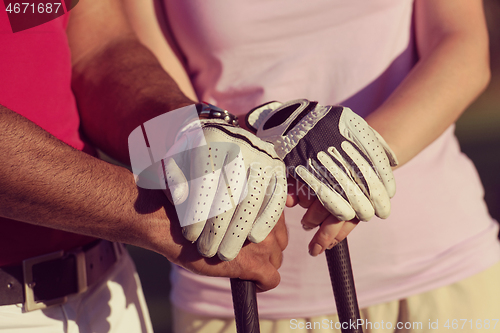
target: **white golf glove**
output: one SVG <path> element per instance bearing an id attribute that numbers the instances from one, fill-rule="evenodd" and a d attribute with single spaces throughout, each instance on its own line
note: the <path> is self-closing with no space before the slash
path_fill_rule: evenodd
<path id="1" fill-rule="evenodd" d="M 273 145 L 260 139 L 248 131 L 232 125 L 221 119 L 201 119 L 190 123 L 180 131 L 162 164 L 162 170 L 168 186 L 167 195 L 174 204 L 183 230 L 183 235 L 189 240 L 197 243 L 198 250 L 203 256 L 211 257 L 218 253 L 220 259 L 228 261 L 235 258 L 247 238 L 251 241 L 257 243 L 265 239 L 278 220 L 284 208 L 286 200 L 286 188 L 285 167 L 274 150 Z"/>
<path id="2" fill-rule="evenodd" d="M 382 137 L 359 116 L 346 107 L 338 106 L 324 106 L 304 99 L 291 101 L 284 104 L 277 102 L 271 102 L 258 107 L 249 112 L 246 118 L 247 125 L 263 140 L 273 143 L 278 156 L 295 172 L 294 177 L 301 180 L 313 190 L 324 207 L 341 221 L 351 220 L 356 216 L 363 221 L 368 221 L 374 214 L 381 218 L 387 218 L 390 213 L 390 199 L 394 196 L 396 187 L 391 167 L 397 165 L 396 157 Z"/>

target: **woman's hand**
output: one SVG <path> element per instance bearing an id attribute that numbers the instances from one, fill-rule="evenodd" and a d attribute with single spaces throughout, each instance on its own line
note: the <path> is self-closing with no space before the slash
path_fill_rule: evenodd
<path id="1" fill-rule="evenodd" d="M 307 209 L 301 221 L 302 225 L 305 230 L 312 230 L 319 226 L 319 228 L 314 235 L 309 244 L 309 252 L 312 256 L 316 256 L 322 253 L 326 249 L 330 249 L 347 237 L 347 236 L 356 226 L 359 222 L 359 219 L 355 218 L 349 221 L 340 221 L 327 210 L 308 187 L 291 177 L 288 180 L 288 194 L 286 204 L 287 207 L 292 207 L 298 204 L 302 207 Z"/>

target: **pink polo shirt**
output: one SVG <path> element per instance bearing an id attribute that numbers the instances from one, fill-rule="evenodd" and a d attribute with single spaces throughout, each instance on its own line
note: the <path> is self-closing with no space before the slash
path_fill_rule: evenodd
<path id="1" fill-rule="evenodd" d="M 67 14 L 41 25 L 21 32 L 13 33 L 10 27 L 4 3 L 0 1 L 0 104 L 22 115 L 72 147 L 94 154 L 94 150 L 81 139 L 79 132 L 79 117 L 71 87 L 71 57 L 65 30 L 69 15 Z M 63 249 L 68 249 L 85 244 L 93 240 L 92 238 L 6 219 L 0 217 L 0 266 L 18 263 L 26 258 Z"/>
<path id="2" fill-rule="evenodd" d="M 236 1 L 214 0 L 159 0 L 164 2 L 172 31 L 187 61 L 188 73 L 199 98 L 243 116 L 250 109 L 269 100 L 286 101 L 303 97 L 324 104 L 345 104 L 364 117 L 374 110 L 393 92 L 417 61 L 412 21 L 413 0 L 312 0 L 304 1 L 282 0 L 248 0 Z M 452 126 L 435 141 L 410 162 L 396 171 L 397 193 L 392 202 L 392 214 L 387 220 L 374 219 L 367 223 L 362 223 L 348 236 L 360 307 L 401 298 L 455 282 L 487 268 L 500 259 L 497 223 L 488 215 L 479 178 L 470 160 L 461 153 Z M 262 318 L 295 318 L 334 313 L 335 307 L 324 254 L 313 259 L 306 251 L 313 233 L 302 230 L 300 221 L 305 211 L 299 207 L 284 210 L 290 237 L 280 272 L 282 279 L 278 288 L 258 295 L 259 311 Z M 172 299 L 175 305 L 185 310 L 203 315 L 233 317 L 233 312 L 228 279 L 202 277 L 176 267 L 172 273 Z"/>

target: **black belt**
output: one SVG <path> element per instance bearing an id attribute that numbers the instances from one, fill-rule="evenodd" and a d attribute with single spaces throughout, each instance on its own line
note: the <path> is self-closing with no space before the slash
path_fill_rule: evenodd
<path id="1" fill-rule="evenodd" d="M 23 303 L 25 311 L 31 311 L 66 302 L 68 295 L 84 292 L 90 286 L 99 280 L 102 276 L 118 259 L 122 250 L 119 244 L 102 240 L 98 240 L 80 248 L 68 251 L 59 251 L 27 259 L 21 265 L 0 267 L 0 305 Z"/>

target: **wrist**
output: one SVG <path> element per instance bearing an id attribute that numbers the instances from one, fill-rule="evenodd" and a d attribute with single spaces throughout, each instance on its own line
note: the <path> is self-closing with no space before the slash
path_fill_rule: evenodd
<path id="1" fill-rule="evenodd" d="M 225 110 L 208 103 L 204 102 L 196 104 L 196 106 L 198 115 L 200 119 L 217 119 L 221 120 L 230 125 L 235 126 L 239 126 L 238 117 Z"/>

